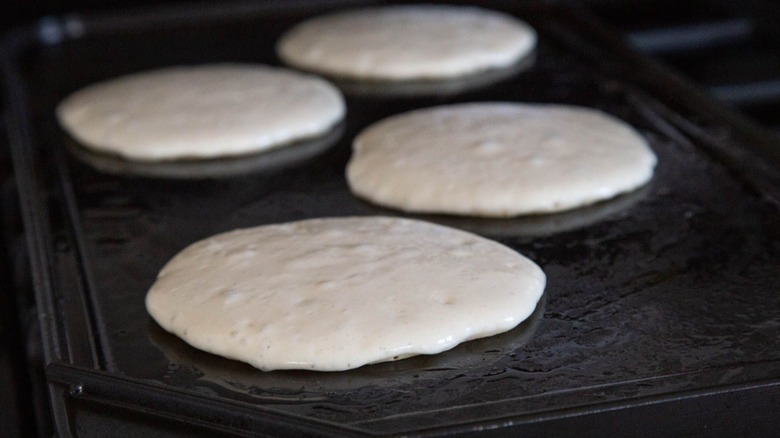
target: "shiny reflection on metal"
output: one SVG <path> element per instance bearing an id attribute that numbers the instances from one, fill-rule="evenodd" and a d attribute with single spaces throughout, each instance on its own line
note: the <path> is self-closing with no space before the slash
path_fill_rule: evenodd
<path id="1" fill-rule="evenodd" d="M 738 105 L 742 105 L 766 103 L 771 103 L 780 100 L 780 79 L 775 79 L 755 82 L 723 85 L 717 85 L 709 87 L 709 91 L 719 99 Z"/>
<path id="2" fill-rule="evenodd" d="M 629 43 L 636 48 L 643 51 L 658 54 L 686 50 L 699 50 L 724 44 L 732 44 L 749 39 L 754 31 L 753 22 L 747 18 L 736 18 L 725 20 L 696 24 L 688 24 L 680 26 L 631 32 L 627 37 Z"/>

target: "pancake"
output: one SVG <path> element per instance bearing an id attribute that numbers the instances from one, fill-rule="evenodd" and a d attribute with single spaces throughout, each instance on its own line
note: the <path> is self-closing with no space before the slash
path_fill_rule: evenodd
<path id="1" fill-rule="evenodd" d="M 644 138 L 628 124 L 597 110 L 573 106 L 506 103 L 469 103 L 428 108 L 390 117 L 373 124 L 360 133 L 353 142 L 353 154 L 347 166 L 347 179 L 354 194 L 376 204 L 409 212 L 436 213 L 490 217 L 508 217 L 526 214 L 557 212 L 591 204 L 637 189 L 652 178 L 656 161 L 655 155 Z"/>
<path id="2" fill-rule="evenodd" d="M 89 86 L 70 95 L 57 106 L 57 116 L 61 126 L 80 144 L 92 150 L 138 161 L 161 161 L 183 159 L 205 159 L 254 153 L 325 134 L 345 116 L 345 105 L 340 92 L 328 82 L 313 76 L 289 70 L 261 65 L 241 64 L 217 64 L 169 68 L 133 74 Z"/>
<path id="3" fill-rule="evenodd" d="M 421 354 L 433 354 L 448 350 L 462 342 L 508 331 L 531 315 L 544 290 L 546 276 L 536 264 L 503 245 L 466 232 L 421 221 L 384 217 L 348 217 L 310 220 L 238 230 L 220 234 L 189 246 L 167 263 L 146 296 L 147 310 L 162 327 L 198 349 L 249 363 L 262 370 L 291 369 L 338 371 Z"/>
<path id="4" fill-rule="evenodd" d="M 529 25 L 504 13 L 473 7 L 442 5 L 405 5 L 352 10 L 313 18 L 296 26 L 283 35 L 277 45 L 277 52 L 282 60 L 291 66 L 332 76 L 362 80 L 389 80 L 444 79 L 465 76 L 492 69 L 508 67 L 522 59 L 534 49 L 536 42 L 536 33 Z"/>

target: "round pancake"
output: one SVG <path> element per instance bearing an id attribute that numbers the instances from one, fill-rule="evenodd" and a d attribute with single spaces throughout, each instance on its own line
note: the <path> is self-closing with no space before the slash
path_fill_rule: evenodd
<path id="1" fill-rule="evenodd" d="M 643 137 L 622 121 L 596 110 L 572 106 L 505 103 L 469 103 L 418 110 L 384 119 L 368 127 L 356 137 L 353 143 L 353 154 L 347 166 L 347 179 L 353 193 L 374 203 L 410 212 L 442 213 L 494 217 L 506 217 L 534 213 L 556 212 L 594 203 L 640 187 L 651 179 L 656 161 L 655 155 Z"/>
<path id="2" fill-rule="evenodd" d="M 434 354 L 453 348 L 458 343 L 510 330 L 531 315 L 545 287 L 545 275 L 537 265 L 508 247 L 466 232 L 421 221 L 384 217 L 353 217 L 310 220 L 251 228 L 220 234 L 192 245 L 180 252 L 164 267 L 145 298 L 148 311 L 161 326 L 197 348 L 229 358 L 241 360 L 263 370 L 296 369 L 335 371 L 422 354 Z"/>
<path id="3" fill-rule="evenodd" d="M 296 26 L 283 35 L 277 46 L 278 55 L 289 65 L 324 74 L 362 80 L 400 80 L 453 78 L 496 68 L 507 67 L 517 62 L 533 50 L 536 43 L 536 32 L 525 23 L 500 12 L 471 7 L 443 5 L 409 5 L 372 8 L 340 12 L 311 19 Z"/>
<path id="4" fill-rule="evenodd" d="M 72 94 L 59 104 L 56 113 L 61 126 L 83 146 L 101 152 L 114 154 L 127 159 L 141 161 L 158 161 L 182 159 L 204 159 L 253 153 L 324 134 L 343 118 L 345 111 L 344 99 L 336 88 L 322 79 L 289 70 L 261 65 L 241 64 L 217 64 L 196 66 L 174 67 L 128 75 L 87 87 Z"/>

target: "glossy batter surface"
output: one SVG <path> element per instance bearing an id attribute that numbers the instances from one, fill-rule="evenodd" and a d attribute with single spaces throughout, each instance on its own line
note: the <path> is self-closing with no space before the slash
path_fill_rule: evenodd
<path id="1" fill-rule="evenodd" d="M 452 348 L 461 342 L 510 330 L 532 314 L 547 281 L 541 269 L 529 259 L 498 243 L 458 230 L 421 221 L 383 217 L 351 217 L 311 220 L 232 231 L 195 243 L 178 254 L 163 268 L 145 300 L 148 311 L 161 326 L 199 349 L 249 363 L 262 370 L 293 369 L 339 371 L 420 354 L 435 354 Z"/>
<path id="2" fill-rule="evenodd" d="M 82 145 L 95 150 L 116 154 L 127 159 L 142 161 L 157 161 L 190 158 L 208 158 L 244 154 L 261 151 L 325 133 L 344 117 L 345 107 L 340 91 L 324 80 L 294 71 L 261 65 L 241 64 L 218 64 L 169 68 L 129 75 L 89 86 L 70 95 L 57 107 L 57 116 L 62 127 Z"/>
<path id="3" fill-rule="evenodd" d="M 352 191 L 357 195 L 378 204 L 412 212 L 426 212 L 481 216 L 505 217 L 533 213 L 555 212 L 594 203 L 640 187 L 652 179 L 656 158 L 645 139 L 628 124 L 597 110 L 573 106 L 506 103 L 469 103 L 418 110 L 384 119 L 365 129 L 353 142 L 353 155 L 347 167 L 347 177 Z"/>
<path id="4" fill-rule="evenodd" d="M 413 5 L 363 9 L 337 13 L 308 20 L 295 27 L 282 37 L 277 47 L 278 55 L 288 64 L 311 71 L 358 79 L 397 80 L 451 78 L 511 65 L 532 51 L 536 43 L 536 32 L 525 23 L 500 12 L 471 7 L 436 5 Z"/>

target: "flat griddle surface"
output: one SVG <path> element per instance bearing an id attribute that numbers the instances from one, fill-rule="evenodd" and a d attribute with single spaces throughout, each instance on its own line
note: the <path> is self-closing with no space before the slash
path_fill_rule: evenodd
<path id="1" fill-rule="evenodd" d="M 33 272 L 52 281 L 37 282 L 52 382 L 72 389 L 68 397 L 92 396 L 95 403 L 117 404 L 198 424 L 221 423 L 222 432 L 253 430 L 268 417 L 289 429 L 391 434 L 464 431 L 539 422 L 551 418 L 689 397 L 780 379 L 780 215 L 764 189 L 775 183 L 744 172 L 756 159 L 748 153 L 736 165 L 712 151 L 751 148 L 723 119 L 707 119 L 716 110 L 675 108 L 675 97 L 662 96 L 635 80 L 642 72 L 602 46 L 570 14 L 553 7 L 514 5 L 512 10 L 540 30 L 540 43 L 533 63 L 495 82 L 402 89 L 365 84 L 347 90 L 348 117 L 326 145 L 299 144 L 287 153 L 205 163 L 177 163 L 147 171 L 109 156 L 88 156 L 57 127 L 53 112 L 57 102 L 80 87 L 122 74 L 163 66 L 212 62 L 254 62 L 280 64 L 272 47 L 281 33 L 299 20 L 318 13 L 318 8 L 295 3 L 213 14 L 168 10 L 166 14 L 64 19 L 49 26 L 51 45 L 38 41 L 11 55 L 17 69 L 11 71 L 22 88 L 14 102 L 25 130 L 14 143 L 29 232 L 40 246 L 33 254 Z M 549 277 L 545 296 L 532 318 L 510 333 L 465 344 L 443 354 L 369 366 L 339 374 L 295 371 L 261 372 L 249 366 L 195 350 L 160 328 L 145 312 L 144 296 L 164 262 L 190 243 L 213 234 L 238 228 L 309 218 L 376 214 L 420 218 L 468 230 L 515 248 L 540 264 Z M 363 127 L 386 116 L 425 106 L 470 101 L 511 101 L 576 104 L 600 109 L 630 123 L 645 136 L 660 159 L 655 177 L 646 188 L 603 203 L 566 213 L 501 220 L 406 214 L 373 206 L 350 195 L 343 175 L 352 139 Z"/>

